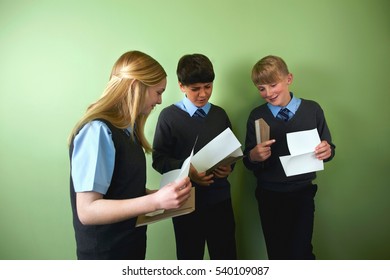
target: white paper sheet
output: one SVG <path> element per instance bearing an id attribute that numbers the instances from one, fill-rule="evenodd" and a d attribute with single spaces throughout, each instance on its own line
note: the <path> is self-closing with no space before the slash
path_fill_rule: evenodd
<path id="1" fill-rule="evenodd" d="M 180 180 L 188 176 L 189 173 L 191 160 L 193 156 L 193 148 L 190 155 L 187 159 L 186 159 L 182 165 L 181 169 L 178 169 L 172 170 L 163 174 L 160 183 L 160 188 L 168 184 L 177 180 Z M 145 214 L 145 216 L 147 216 L 151 217 L 160 214 L 164 213 L 163 209 L 159 210 L 156 210 L 156 211 Z"/>
<path id="2" fill-rule="evenodd" d="M 207 170 L 217 164 L 224 159 L 231 156 L 237 157 L 243 155 L 241 148 L 241 144 L 238 140 L 233 133 L 230 128 L 229 127 L 212 140 L 194 155 L 191 162 L 195 168 L 198 172 L 203 172 Z"/>
<path id="3" fill-rule="evenodd" d="M 287 176 L 291 176 L 296 175 L 323 170 L 324 168 L 323 161 L 316 158 L 314 151 L 316 146 L 321 142 L 317 129 L 313 129 L 311 130 L 301 131 L 287 134 L 287 142 L 290 153 L 290 155 L 280 157 L 281 162 L 284 170 Z"/>
<path id="4" fill-rule="evenodd" d="M 168 184 L 177 180 L 183 179 L 183 178 L 187 177 L 189 173 L 191 160 L 193 156 L 193 151 L 192 149 L 190 156 L 186 159 L 182 165 L 181 169 L 178 169 L 172 170 L 163 174 L 160 183 L 160 188 Z"/>

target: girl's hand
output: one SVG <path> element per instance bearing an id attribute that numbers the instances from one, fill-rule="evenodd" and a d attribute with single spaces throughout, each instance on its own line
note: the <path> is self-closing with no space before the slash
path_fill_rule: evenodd
<path id="1" fill-rule="evenodd" d="M 189 177 L 184 178 L 186 179 L 179 180 L 168 184 L 158 190 L 157 192 L 153 193 L 158 204 L 158 209 L 174 209 L 178 208 L 186 202 L 190 196 L 190 193 L 192 185 Z"/>

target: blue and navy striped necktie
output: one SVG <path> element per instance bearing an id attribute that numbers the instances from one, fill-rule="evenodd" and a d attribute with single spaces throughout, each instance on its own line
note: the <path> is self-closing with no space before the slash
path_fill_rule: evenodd
<path id="1" fill-rule="evenodd" d="M 290 113 L 289 109 L 285 108 L 281 109 L 278 113 L 276 117 L 279 119 L 280 119 L 286 122 L 289 120 L 290 116 L 289 115 L 289 111 Z"/>
<path id="2" fill-rule="evenodd" d="M 206 114 L 204 110 L 202 109 L 197 109 L 193 116 L 194 117 L 199 117 L 203 118 L 206 117 Z"/>

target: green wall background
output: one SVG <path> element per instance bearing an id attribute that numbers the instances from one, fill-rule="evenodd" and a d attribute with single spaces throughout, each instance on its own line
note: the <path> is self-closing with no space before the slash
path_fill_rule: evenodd
<path id="1" fill-rule="evenodd" d="M 103 91 L 113 63 L 123 52 L 133 49 L 142 50 L 159 60 L 168 73 L 168 86 L 163 98 L 163 104 L 155 109 L 148 121 L 146 131 L 151 142 L 157 118 L 162 108 L 182 98 L 175 79 L 176 63 L 183 54 L 201 52 L 210 57 L 215 67 L 216 77 L 212 102 L 226 108 L 238 139 L 244 144 L 246 120 L 250 110 L 262 102 L 250 80 L 250 68 L 261 57 L 272 53 L 284 57 L 295 77 L 292 89 L 297 96 L 318 101 L 323 107 L 337 147 L 336 157 L 318 175 L 319 191 L 316 200 L 317 206 L 314 239 L 315 253 L 319 259 L 390 259 L 390 186 L 388 180 L 390 161 L 388 111 L 389 100 L 390 34 L 389 2 L 385 0 L 274 1 L 252 0 L 194 0 L 182 1 L 172 0 L 150 1 L 0 0 L 0 215 L 0 259 L 75 259 L 75 246 L 69 200 L 69 165 L 66 141 L 69 132 L 85 110 Z M 254 178 L 239 162 L 231 179 L 236 220 L 239 255 L 240 259 L 267 259 L 254 196 Z M 170 220 L 149 226 L 147 259 L 175 259 L 174 235 Z M 151 159 L 148 155 L 148 187 L 157 188 L 161 176 L 151 168 Z"/>

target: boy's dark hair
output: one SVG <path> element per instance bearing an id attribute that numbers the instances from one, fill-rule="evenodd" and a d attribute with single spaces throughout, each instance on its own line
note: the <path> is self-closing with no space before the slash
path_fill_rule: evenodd
<path id="1" fill-rule="evenodd" d="M 184 85 L 188 85 L 196 83 L 206 83 L 213 82 L 215 77 L 215 72 L 214 74 L 213 66 L 209 58 L 204 55 L 200 54 L 191 54 L 182 56 L 178 63 L 177 69 L 177 73 L 178 81 Z"/>

